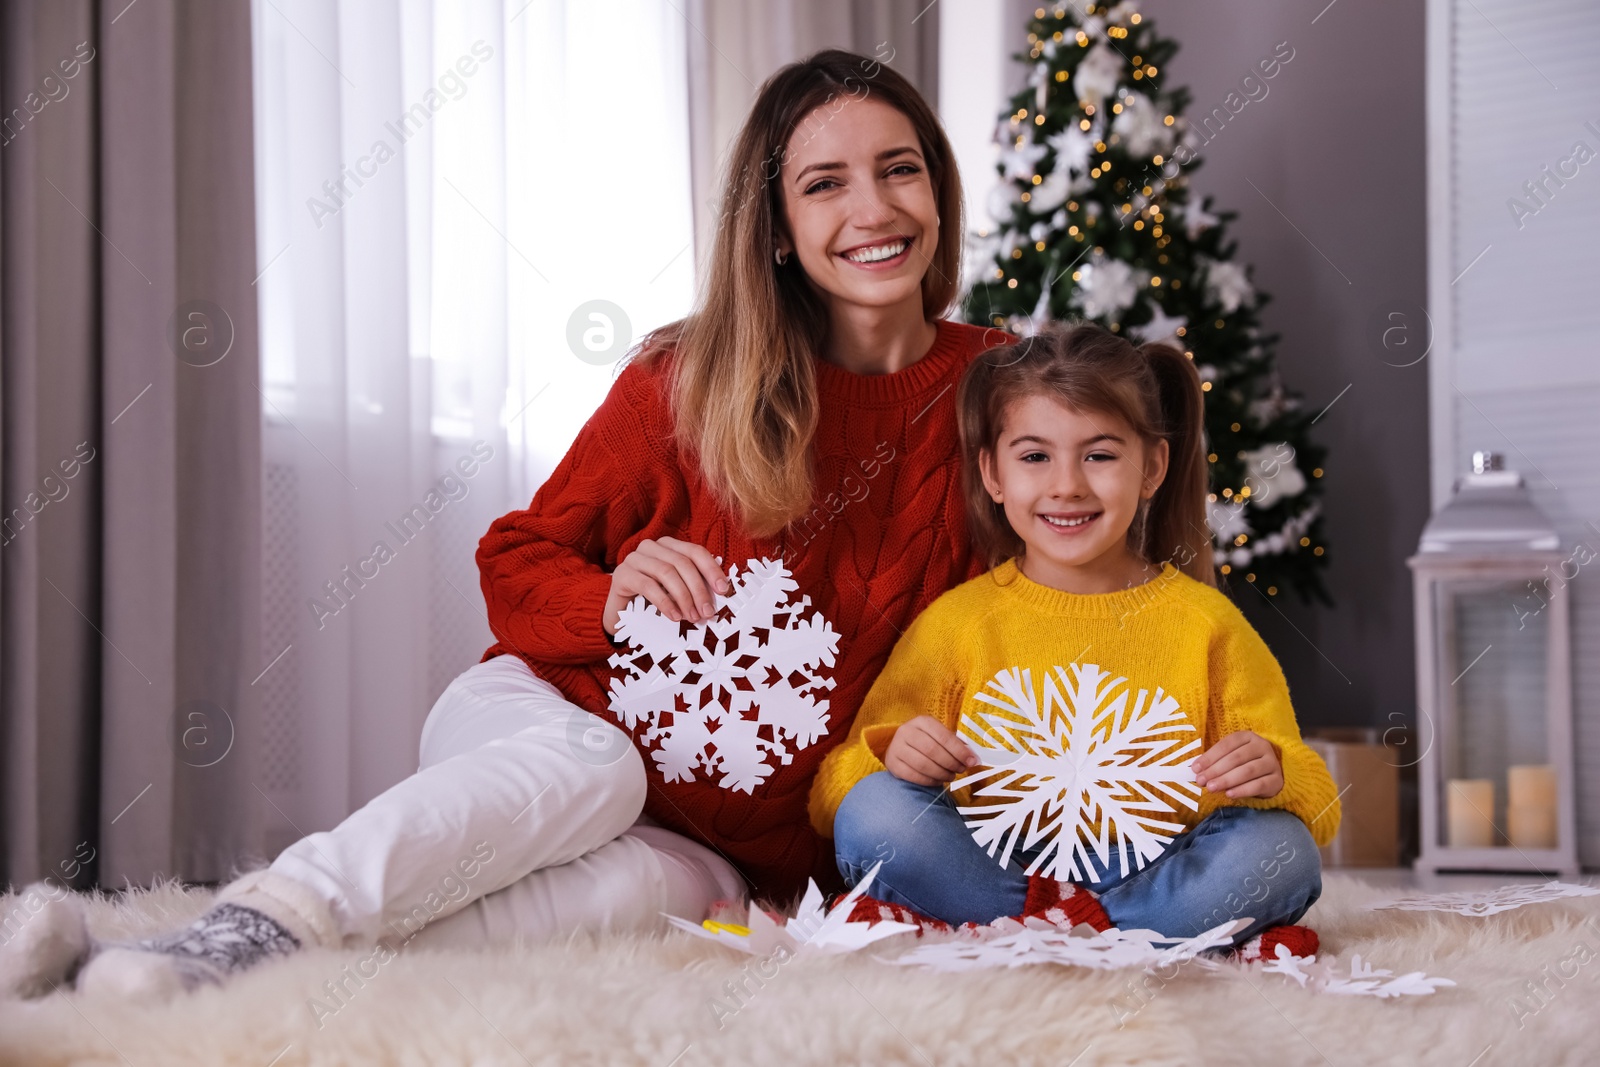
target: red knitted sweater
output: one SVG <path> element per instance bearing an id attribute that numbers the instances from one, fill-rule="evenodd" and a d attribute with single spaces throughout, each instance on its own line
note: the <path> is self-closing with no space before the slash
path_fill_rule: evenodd
<path id="1" fill-rule="evenodd" d="M 811 875 L 829 883 L 835 878 L 832 847 L 808 825 L 807 800 L 814 773 L 828 751 L 845 738 L 862 699 L 903 629 L 936 596 L 983 570 L 970 556 L 961 494 L 954 386 L 973 355 L 1013 338 L 998 330 L 941 320 L 933 347 L 917 363 L 889 375 L 861 375 L 818 361 L 819 423 L 814 443 L 817 507 L 777 536 L 753 540 L 736 517 L 717 503 L 673 445 L 664 373 L 671 355 L 647 365 L 629 364 L 527 509 L 505 514 L 481 540 L 476 556 L 495 643 L 482 658 L 515 653 L 574 702 L 608 718 L 609 657 L 618 650 L 601 624 L 612 569 L 644 539 L 668 536 L 703 545 L 727 564 L 781 556 L 800 588 L 840 635 L 829 700 L 829 731 L 749 793 L 726 789 L 705 778 L 667 783 L 635 730 L 651 782 L 645 812 L 662 825 L 712 846 L 730 859 L 760 893 L 778 897 L 795 893 Z"/>

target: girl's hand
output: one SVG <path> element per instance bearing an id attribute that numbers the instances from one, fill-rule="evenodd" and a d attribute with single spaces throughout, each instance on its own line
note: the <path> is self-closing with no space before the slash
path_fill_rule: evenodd
<path id="1" fill-rule="evenodd" d="M 1224 737 L 1192 762 L 1198 784 L 1214 793 L 1225 793 L 1229 798 L 1252 797 L 1268 798 L 1277 795 L 1284 783 L 1280 753 L 1273 744 L 1252 731 L 1238 731 Z"/>
<path id="2" fill-rule="evenodd" d="M 884 766 L 897 778 L 921 786 L 946 784 L 968 768 L 977 764 L 978 758 L 968 744 L 938 720 L 923 714 L 908 721 L 897 729 L 885 753 Z"/>
<path id="3" fill-rule="evenodd" d="M 620 562 L 612 574 L 611 589 L 604 608 L 602 623 L 606 633 L 615 635 L 621 611 L 634 597 L 642 594 L 670 620 L 702 622 L 711 617 L 714 603 L 713 591 L 726 595 L 732 592 L 732 585 L 716 559 L 702 546 L 668 537 L 644 540 Z"/>

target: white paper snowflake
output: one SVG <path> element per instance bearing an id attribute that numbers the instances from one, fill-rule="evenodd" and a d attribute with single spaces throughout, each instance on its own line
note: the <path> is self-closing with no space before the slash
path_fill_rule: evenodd
<path id="1" fill-rule="evenodd" d="M 1302 987 L 1317 992 L 1335 995 L 1372 996 L 1382 998 L 1433 994 L 1438 988 L 1455 986 L 1455 982 L 1446 978 L 1426 976 L 1422 971 L 1396 976 L 1392 970 L 1375 968 L 1364 962 L 1358 954 L 1352 955 L 1348 973 L 1340 973 L 1336 959 L 1319 960 L 1317 956 L 1297 957 L 1281 944 L 1276 947 L 1276 957 L 1263 965 L 1263 972 L 1283 975 Z"/>
<path id="2" fill-rule="evenodd" d="M 1046 964 L 1101 969 L 1164 967 L 1195 957 L 1207 949 L 1231 946 L 1233 934 L 1255 921 L 1249 917 L 1232 920 L 1190 939 L 1167 938 L 1150 931 L 1109 929 L 1098 933 L 1083 925 L 1069 930 L 1032 917 L 1009 933 L 989 934 L 992 927 L 983 929 L 978 939 L 951 940 L 922 945 L 886 962 L 946 972 Z"/>
<path id="3" fill-rule="evenodd" d="M 674 623 L 640 596 L 622 610 L 616 635 L 630 646 L 609 660 L 620 672 L 610 685 L 610 707 L 629 731 L 647 722 L 641 741 L 660 743 L 651 753 L 667 782 L 691 780 L 698 771 L 723 788 L 751 792 L 778 767 L 826 734 L 828 701 L 818 695 L 834 683 L 818 671 L 833 665 L 839 637 L 819 611 L 806 615 L 810 598 L 791 601 L 798 586 L 781 560 L 749 560 L 742 575 L 729 568 L 733 594 L 715 597 L 716 614 L 706 624 Z"/>
<path id="4" fill-rule="evenodd" d="M 1446 911 L 1474 917 L 1482 917 L 1530 905 L 1568 897 L 1600 895 L 1600 889 L 1588 886 L 1553 881 L 1543 884 L 1517 884 L 1486 891 L 1410 895 L 1371 906 L 1374 910 Z"/>
<path id="5" fill-rule="evenodd" d="M 751 955 L 767 956 L 781 947 L 793 954 L 841 954 L 854 951 L 896 934 L 917 931 L 917 926 L 893 921 L 865 922 L 848 920 L 857 900 L 865 894 L 881 868 L 881 862 L 874 865 L 860 882 L 830 909 L 824 906 L 822 894 L 813 880 L 808 880 L 808 888 L 793 917 L 783 922 L 756 906 L 750 906 L 746 923 L 739 925 L 709 921 L 694 923 L 676 916 L 664 915 L 672 925 L 691 934 Z"/>
<path id="6" fill-rule="evenodd" d="M 974 748 L 983 767 L 950 783 L 953 790 L 973 784 L 972 805 L 958 807 L 977 843 L 1006 867 L 1014 850 L 1039 848 L 1026 873 L 1085 882 L 1105 868 L 1114 844 L 1123 875 L 1129 874 L 1128 845 L 1138 870 L 1159 856 L 1183 825 L 1168 819 L 1181 806 L 1197 810 L 1199 793 L 1190 764 L 1201 744 L 1175 698 L 1161 689 L 1129 691 L 1126 681 L 1093 664 L 1074 664 L 1069 668 L 1054 666 L 1046 675 L 1041 700 L 1028 669 L 1012 668 L 999 671 L 973 699 L 997 710 L 963 713 L 959 731 Z M 1092 848 L 1099 870 L 1087 863 Z"/>

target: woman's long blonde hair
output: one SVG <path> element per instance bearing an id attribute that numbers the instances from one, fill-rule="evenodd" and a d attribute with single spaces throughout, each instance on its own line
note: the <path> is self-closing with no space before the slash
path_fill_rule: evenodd
<path id="1" fill-rule="evenodd" d="M 908 80 L 874 59 L 843 50 L 826 50 L 780 69 L 764 83 L 729 158 L 709 271 L 690 315 L 643 338 L 637 359 L 645 362 L 672 350 L 671 396 L 677 444 L 697 462 L 707 488 L 738 514 L 752 536 L 772 536 L 812 507 L 811 446 L 819 415 L 814 360 L 820 356 L 830 327 L 825 304 L 806 279 L 795 255 L 779 266 L 773 256 L 783 220 L 780 169 L 795 130 L 812 111 L 842 96 L 878 99 L 905 114 L 916 131 L 934 191 L 940 222 L 939 237 L 921 286 L 924 317 L 943 318 L 957 297 L 963 228 L 961 187 L 953 153 L 936 115 Z"/>

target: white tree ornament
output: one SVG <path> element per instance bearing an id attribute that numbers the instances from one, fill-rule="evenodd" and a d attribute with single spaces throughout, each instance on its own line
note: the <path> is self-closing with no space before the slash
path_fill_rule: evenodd
<path id="1" fill-rule="evenodd" d="M 1173 129 L 1167 125 L 1155 104 L 1145 94 L 1131 93 L 1122 101 L 1123 109 L 1112 122 L 1113 131 L 1120 134 L 1129 153 L 1137 157 L 1148 157 L 1158 153 L 1164 154 L 1170 151 L 1175 135 Z"/>
<path id="2" fill-rule="evenodd" d="M 1184 343 L 1177 333 L 1177 329 L 1187 329 L 1187 318 L 1182 316 L 1168 316 L 1158 304 L 1154 309 L 1152 319 L 1147 323 L 1130 327 L 1129 332 L 1137 335 L 1140 340 L 1149 343 L 1170 343 L 1182 350 Z"/>
<path id="3" fill-rule="evenodd" d="M 1254 290 L 1242 265 L 1232 261 L 1209 260 L 1206 267 L 1206 283 L 1208 296 L 1221 305 L 1225 312 L 1230 314 L 1254 298 Z"/>
<path id="4" fill-rule="evenodd" d="M 1197 811 L 1199 792 L 1190 764 L 1201 744 L 1175 698 L 1161 689 L 1129 691 L 1126 681 L 1093 664 L 1074 664 L 1069 668 L 1054 666 L 1045 676 L 1043 693 L 1037 695 L 1030 670 L 1015 667 L 999 671 L 973 699 L 996 710 L 963 713 L 959 732 L 971 743 L 983 767 L 950 783 L 951 790 L 973 785 L 973 804 L 958 807 L 977 843 L 1006 867 L 1014 851 L 1039 849 L 1026 871 L 1063 880 L 1089 881 L 1106 868 L 1114 845 L 1123 876 L 1129 874 L 1129 851 L 1138 870 L 1161 855 L 1182 824 L 1168 820 L 1181 806 Z M 1092 870 L 1087 860 L 1092 850 L 1099 866 Z"/>
<path id="5" fill-rule="evenodd" d="M 1258 506 L 1274 506 L 1280 501 L 1276 498 L 1291 498 L 1305 490 L 1308 481 L 1295 464 L 1295 451 L 1287 442 L 1278 442 L 1253 450 L 1243 451 L 1238 454 L 1246 463 L 1247 470 L 1246 481 L 1252 488 L 1251 504 Z"/>
<path id="6" fill-rule="evenodd" d="M 1104 98 L 1115 91 L 1126 62 L 1123 56 L 1105 41 L 1098 41 L 1080 62 L 1073 77 L 1072 84 L 1074 92 L 1079 100 L 1098 106 Z M 1089 28 L 1091 20 L 1085 20 L 1085 30 L 1091 37 L 1096 36 L 1096 31 Z"/>
<path id="7" fill-rule="evenodd" d="M 1096 139 L 1076 125 L 1070 125 L 1047 139 L 1047 144 L 1057 152 L 1057 169 L 1064 167 L 1074 176 L 1088 173 Z"/>
<path id="8" fill-rule="evenodd" d="M 733 594 L 715 597 L 713 618 L 700 625 L 670 621 L 641 596 L 622 609 L 616 635 L 630 646 L 609 660 L 620 672 L 610 683 L 610 707 L 629 731 L 647 722 L 641 741 L 660 743 L 651 754 L 667 782 L 688 781 L 700 773 L 721 787 L 750 793 L 779 766 L 792 762 L 794 751 L 810 746 L 827 733 L 828 701 L 817 694 L 832 687 L 834 681 L 818 672 L 834 664 L 839 636 L 818 611 L 806 616 L 809 598 L 792 601 L 798 586 L 781 560 L 749 560 L 742 575 L 729 568 Z"/>
<path id="9" fill-rule="evenodd" d="M 1106 317 L 1115 321 L 1136 302 L 1141 289 L 1148 279 L 1148 272 L 1133 268 L 1124 261 L 1107 257 L 1099 257 L 1078 267 L 1079 288 L 1071 295 L 1073 304 L 1081 308 L 1088 317 Z"/>

